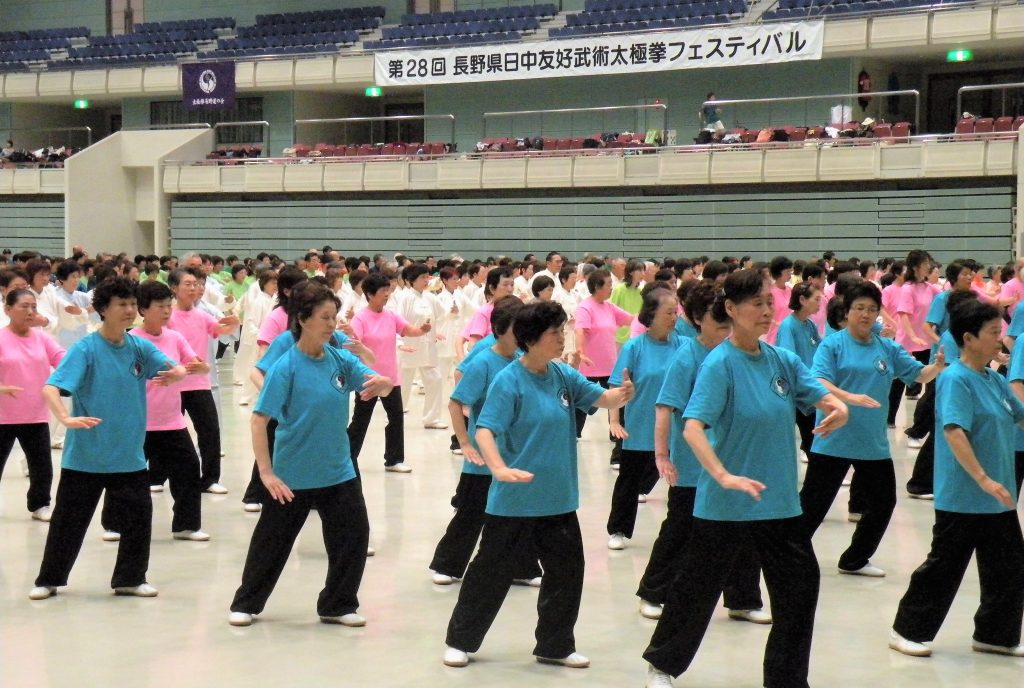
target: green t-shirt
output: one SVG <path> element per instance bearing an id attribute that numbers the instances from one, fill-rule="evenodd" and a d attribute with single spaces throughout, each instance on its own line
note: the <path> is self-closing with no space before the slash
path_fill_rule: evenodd
<path id="1" fill-rule="evenodd" d="M 624 281 L 614 288 L 611 295 L 610 300 L 613 304 L 632 314 L 636 315 L 640 312 L 643 302 L 642 293 L 640 288 L 628 286 Z M 619 327 L 616 333 L 616 341 L 620 346 L 629 340 L 630 326 Z"/>

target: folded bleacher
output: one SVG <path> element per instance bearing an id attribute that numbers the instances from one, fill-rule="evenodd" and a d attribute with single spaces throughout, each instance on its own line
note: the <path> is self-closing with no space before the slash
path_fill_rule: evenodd
<path id="1" fill-rule="evenodd" d="M 740 18 L 746 13 L 749 4 L 744 0 L 586 0 L 584 12 L 566 15 L 566 27 L 551 30 L 549 34 L 553 39 L 613 32 L 630 32 L 674 28 L 727 24 Z"/>
<path id="2" fill-rule="evenodd" d="M 506 42 L 520 40 L 522 36 L 536 31 L 541 28 L 541 22 L 553 17 L 559 12 L 556 4 L 541 4 L 406 15 L 398 26 L 382 29 L 382 41 L 367 41 L 364 45 L 367 50 L 413 47 L 426 47 Z"/>
<path id="3" fill-rule="evenodd" d="M 954 5 L 959 6 L 970 4 L 971 0 L 827 0 L 823 3 L 819 0 L 779 0 L 778 5 L 764 13 L 763 17 L 765 21 L 800 19 L 810 16 L 829 16 L 847 14 L 863 14 L 893 12 L 923 8 L 935 8 Z"/>
<path id="4" fill-rule="evenodd" d="M 83 43 L 90 34 L 88 27 L 69 27 L 66 28 L 0 32 L 0 72 L 27 72 L 34 66 L 42 66 L 55 55 L 60 55 L 76 43 Z"/>
<path id="5" fill-rule="evenodd" d="M 258 15 L 254 26 L 238 27 L 236 37 L 224 37 L 219 39 L 216 46 L 201 53 L 199 57 L 223 57 L 230 58 L 276 54 L 280 55 L 336 52 L 339 48 L 352 45 L 359 41 L 360 33 L 372 31 L 378 28 L 386 12 L 383 6 L 364 7 L 279 14 Z"/>
<path id="6" fill-rule="evenodd" d="M 176 63 L 180 58 L 196 56 L 200 45 L 211 44 L 225 31 L 232 30 L 235 19 L 224 17 L 220 18 L 198 19 L 134 24 L 132 33 L 107 36 L 92 36 L 85 46 L 68 48 L 66 58 L 55 57 L 46 64 L 49 69 L 104 67 L 137 64 L 165 64 Z"/>

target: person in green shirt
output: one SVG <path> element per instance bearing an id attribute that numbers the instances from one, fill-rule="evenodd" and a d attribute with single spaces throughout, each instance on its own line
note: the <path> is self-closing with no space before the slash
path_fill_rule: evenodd
<path id="1" fill-rule="evenodd" d="M 610 300 L 613 304 L 633 315 L 637 315 L 640 311 L 643 301 L 641 290 L 642 280 L 647 267 L 643 261 L 635 260 L 629 260 L 626 267 L 625 278 L 613 289 Z M 616 334 L 616 342 L 620 348 L 630 337 L 630 326 L 619 327 Z"/>
<path id="2" fill-rule="evenodd" d="M 230 279 L 224 283 L 224 290 L 225 296 L 230 295 L 233 299 L 234 303 L 240 303 L 248 290 L 250 283 L 248 279 L 248 270 L 243 264 L 237 263 L 230 268 Z"/>

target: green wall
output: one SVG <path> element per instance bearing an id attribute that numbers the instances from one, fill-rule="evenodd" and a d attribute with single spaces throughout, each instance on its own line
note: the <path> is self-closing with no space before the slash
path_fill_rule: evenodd
<path id="1" fill-rule="evenodd" d="M 311 247 L 330 244 L 345 253 L 406 253 L 413 256 L 459 254 L 468 257 L 562 251 L 573 257 L 592 252 L 645 257 L 692 255 L 749 254 L 760 260 L 776 255 L 809 256 L 828 250 L 861 257 L 900 256 L 915 248 L 927 248 L 941 263 L 966 255 L 988 264 L 1010 260 L 1013 194 L 1010 186 L 949 189 L 906 189 L 890 185 L 868 188 L 798 192 L 789 188 L 732 189 L 657 196 L 619 189 L 591 196 L 532 193 L 440 199 L 384 196 L 371 200 L 320 199 L 316 200 L 180 200 L 172 203 L 172 251 L 252 254 L 268 250 L 293 259 Z"/>
<path id="2" fill-rule="evenodd" d="M 239 25 L 254 25 L 256 15 L 263 14 L 293 12 L 351 7 L 382 6 L 386 8 L 388 13 L 385 21 L 397 23 L 406 11 L 406 0 L 222 0 L 216 3 L 212 3 L 205 0 L 146 0 L 144 17 L 147 22 L 176 20 L 192 18 L 221 17 L 228 16 L 236 18 Z"/>
<path id="3" fill-rule="evenodd" d="M 283 148 L 293 144 L 293 125 L 296 118 L 294 107 L 294 92 L 273 92 L 271 93 L 244 93 L 246 97 L 263 97 L 263 118 L 270 123 L 270 149 L 274 155 L 280 155 Z M 150 124 L 150 102 L 175 99 L 175 95 L 151 99 L 124 99 L 122 107 L 122 120 L 124 128 L 144 128 Z"/>
<path id="4" fill-rule="evenodd" d="M 425 109 L 428 114 L 455 114 L 457 121 L 457 141 L 462 152 L 468 150 L 484 136 L 482 113 L 487 112 L 534 110 L 601 106 L 651 104 L 658 98 L 668 106 L 668 128 L 677 130 L 677 145 L 690 144 L 698 129 L 697 111 L 709 91 L 715 91 L 720 99 L 763 98 L 779 94 L 779 84 L 785 84 L 786 96 L 815 95 L 849 92 L 853 89 L 855 75 L 850 58 L 745 67 L 680 70 L 660 73 L 616 76 L 560 78 L 432 86 L 425 89 Z M 635 111 L 603 114 L 548 115 L 543 118 L 535 115 L 490 120 L 486 135 L 490 137 L 543 135 L 557 137 L 583 136 L 602 131 L 635 131 L 661 127 L 661 115 L 638 116 Z M 727 127 L 744 126 L 751 128 L 772 124 L 824 123 L 829 118 L 828 102 L 822 101 L 805 110 L 805 105 L 747 106 L 725 109 L 723 119 Z M 431 122 L 428 126 L 428 140 L 447 140 L 445 125 Z"/>
<path id="5" fill-rule="evenodd" d="M 0 248 L 9 248 L 15 253 L 25 250 L 36 250 L 48 255 L 62 256 L 64 252 L 64 221 L 65 215 L 63 199 L 58 197 L 41 198 L 31 201 L 20 200 L 16 201 L 0 200 Z"/>
<path id="6" fill-rule="evenodd" d="M 70 27 L 71 26 L 87 26 L 93 35 L 102 35 L 106 33 L 106 4 L 104 0 L 3 0 L 0 4 L 0 26 L 4 31 Z"/>

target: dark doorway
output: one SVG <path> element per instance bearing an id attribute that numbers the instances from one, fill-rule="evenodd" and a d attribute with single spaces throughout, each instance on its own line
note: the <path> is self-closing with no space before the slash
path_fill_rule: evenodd
<path id="1" fill-rule="evenodd" d="M 956 97 L 958 89 L 964 86 L 1024 82 L 1024 69 L 933 74 L 928 76 L 928 94 L 926 131 L 944 133 L 952 132 L 962 112 L 956 112 Z M 1024 114 L 1024 89 L 1003 91 L 965 92 L 960 109 L 979 117 L 1014 116 Z"/>
<path id="2" fill-rule="evenodd" d="M 425 129 L 423 120 L 407 120 L 403 121 L 390 121 L 385 123 L 385 141 L 396 142 L 424 142 Z M 390 103 L 385 105 L 384 112 L 386 116 L 398 116 L 403 115 L 424 116 L 424 103 Z"/>

